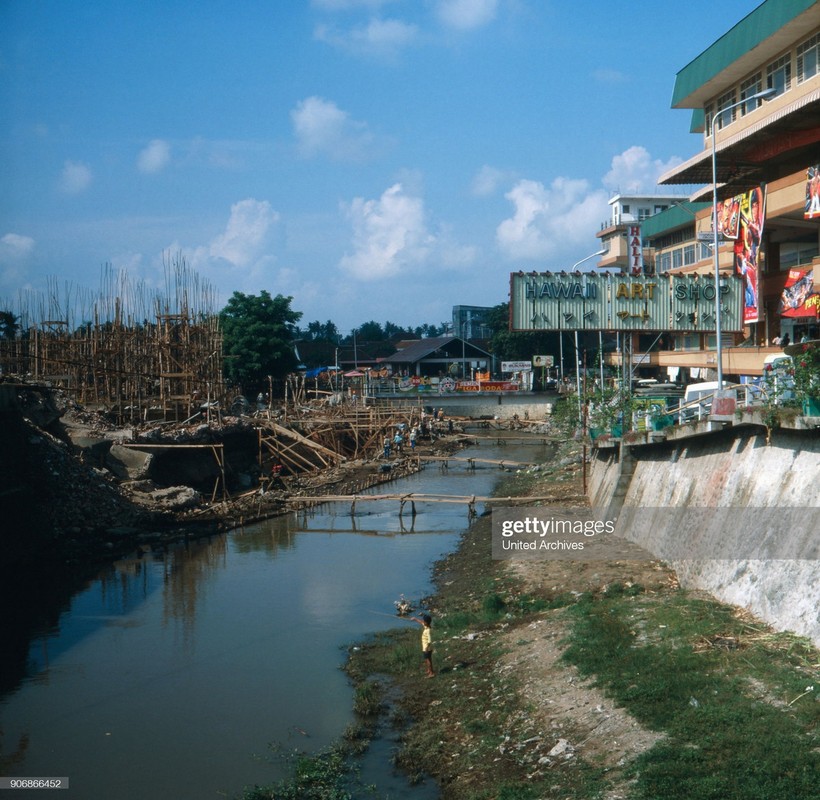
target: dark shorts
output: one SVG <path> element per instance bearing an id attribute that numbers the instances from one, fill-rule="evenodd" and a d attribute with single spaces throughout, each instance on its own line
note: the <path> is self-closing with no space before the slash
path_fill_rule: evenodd
<path id="1" fill-rule="evenodd" d="M 424 659 L 428 661 L 432 659 L 432 649 L 429 649 L 431 650 L 422 651 L 423 657 Z"/>

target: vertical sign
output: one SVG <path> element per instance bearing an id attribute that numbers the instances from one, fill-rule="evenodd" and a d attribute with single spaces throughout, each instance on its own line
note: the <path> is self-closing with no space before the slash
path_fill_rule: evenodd
<path id="1" fill-rule="evenodd" d="M 762 187 L 756 187 L 750 191 L 725 200 L 719 214 L 718 230 L 725 238 L 734 239 L 735 272 L 742 276 L 744 287 L 743 310 L 743 324 L 759 322 L 759 250 L 763 232 L 765 213 L 765 194 Z"/>
<path id="2" fill-rule="evenodd" d="M 805 219 L 809 219 L 820 218 L 820 164 L 816 164 L 807 168 L 806 183 L 806 194 L 804 216 Z"/>
<path id="3" fill-rule="evenodd" d="M 629 270 L 631 275 L 636 276 L 644 275 L 644 267 L 642 253 L 641 230 L 640 224 L 631 224 L 627 226 L 627 233 L 629 260 Z"/>

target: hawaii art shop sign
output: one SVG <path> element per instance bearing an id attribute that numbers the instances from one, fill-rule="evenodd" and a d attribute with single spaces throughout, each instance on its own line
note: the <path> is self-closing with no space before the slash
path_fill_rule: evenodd
<path id="1" fill-rule="evenodd" d="M 716 289 L 713 277 L 693 274 L 648 276 L 638 275 L 614 275 L 606 273 L 532 273 L 517 272 L 510 275 L 510 309 L 511 331 L 557 330 L 660 331 L 710 332 L 716 330 Z M 741 332 L 743 323 L 743 283 L 739 275 L 723 276 L 720 284 L 721 330 L 729 332 Z"/>

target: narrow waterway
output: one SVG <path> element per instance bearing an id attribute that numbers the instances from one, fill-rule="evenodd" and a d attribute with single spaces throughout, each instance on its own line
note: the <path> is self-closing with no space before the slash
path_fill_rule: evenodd
<path id="1" fill-rule="evenodd" d="M 247 785 L 271 783 L 288 771 L 280 751 L 318 750 L 340 735 L 352 719 L 352 690 L 342 670 L 346 645 L 375 631 L 396 626 L 393 603 L 402 595 L 415 600 L 430 592 L 431 563 L 453 549 L 469 521 L 464 505 L 418 504 L 416 517 L 398 517 L 398 501 L 360 503 L 353 517 L 347 504 L 326 505 L 309 513 L 293 513 L 238 531 L 163 552 L 146 553 L 116 563 L 74 597 L 55 625 L 32 636 L 24 677 L 0 699 L 0 775 L 70 778 L 70 795 L 85 800 L 203 800 L 236 796 Z M 453 461 L 446 471 L 431 463 L 419 474 L 389 484 L 389 491 L 487 496 L 503 473 L 489 465 L 471 471 Z M 544 460 L 544 446 L 472 449 L 471 455 L 515 461 Z M 418 797 L 409 786 L 401 796 L 391 784 L 390 797 Z"/>

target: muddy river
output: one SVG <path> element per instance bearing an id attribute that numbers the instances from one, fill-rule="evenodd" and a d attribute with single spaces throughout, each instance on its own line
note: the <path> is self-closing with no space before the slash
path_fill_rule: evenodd
<path id="1" fill-rule="evenodd" d="M 31 633 L 24 675 L 0 697 L 0 775 L 69 778 L 71 788 L 65 796 L 93 800 L 201 800 L 236 797 L 246 785 L 271 783 L 286 773 L 281 751 L 321 749 L 352 723 L 352 690 L 341 668 L 349 644 L 381 629 L 395 626 L 394 603 L 402 594 L 414 600 L 430 592 L 431 563 L 453 549 L 469 521 L 464 505 L 418 504 L 416 517 L 398 516 L 398 501 L 360 503 L 353 517 L 347 504 L 326 505 L 309 513 L 299 512 L 164 552 L 150 552 L 117 562 L 73 596 L 54 624 Z M 502 474 L 495 466 L 477 464 L 474 472 L 452 461 L 447 471 L 432 463 L 421 472 L 373 491 L 488 495 Z M 386 752 L 382 769 L 367 773 L 390 798 L 436 796 L 430 787 L 410 788 L 391 776 Z M 523 461 L 543 460 L 547 449 L 536 445 L 471 448 L 471 456 Z M 9 800 L 19 793 L 3 791 Z"/>

